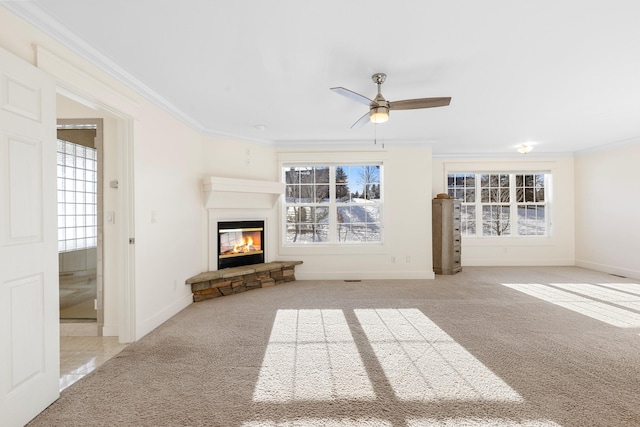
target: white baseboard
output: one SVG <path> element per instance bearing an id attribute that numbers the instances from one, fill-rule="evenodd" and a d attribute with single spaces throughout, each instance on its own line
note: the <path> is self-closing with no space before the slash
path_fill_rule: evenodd
<path id="1" fill-rule="evenodd" d="M 103 331 L 102 336 L 108 337 L 113 336 L 119 336 L 117 324 L 116 326 L 103 325 Z"/>
<path id="2" fill-rule="evenodd" d="M 622 276 L 627 278 L 631 278 L 640 280 L 640 271 L 626 268 L 597 263 L 589 261 L 583 260 L 576 260 L 575 266 L 617 275 Z"/>
<path id="3" fill-rule="evenodd" d="M 135 340 L 138 340 L 188 306 L 193 303 L 193 294 L 189 293 L 181 297 L 155 314 L 142 321 L 136 325 L 136 335 Z"/>
<path id="4" fill-rule="evenodd" d="M 574 258 L 566 259 L 557 258 L 543 259 L 504 259 L 488 258 L 484 259 L 480 258 L 467 258 L 469 257 L 463 259 L 463 269 L 465 266 L 470 267 L 476 266 L 479 267 L 516 267 L 520 266 L 527 267 L 558 266 L 576 266 Z"/>
<path id="5" fill-rule="evenodd" d="M 375 271 L 377 272 L 363 271 L 333 272 L 329 271 L 309 271 L 299 272 L 296 270 L 295 275 L 297 280 L 395 280 L 426 280 L 435 278 L 435 273 L 426 271 Z"/>

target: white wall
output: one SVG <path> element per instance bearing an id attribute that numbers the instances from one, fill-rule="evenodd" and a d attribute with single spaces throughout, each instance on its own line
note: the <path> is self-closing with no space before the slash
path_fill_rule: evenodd
<path id="1" fill-rule="evenodd" d="M 203 136 L 202 165 L 202 178 L 212 176 L 218 177 L 255 180 L 262 181 L 279 181 L 276 152 L 274 148 L 270 146 L 211 136 Z M 277 260 L 278 217 L 277 204 L 272 207 L 265 207 L 261 204 L 255 208 L 245 209 L 232 208 L 208 209 L 206 227 L 201 231 L 207 238 L 203 251 L 207 268 L 213 270 L 217 269 L 217 230 L 216 225 L 218 221 L 235 220 L 265 220 L 265 261 L 269 262 Z"/>
<path id="2" fill-rule="evenodd" d="M 87 62 L 0 7 L 0 46 L 55 76 L 61 85 L 109 109 L 133 123 L 133 180 L 123 176 L 119 168 L 121 186 L 132 186 L 135 198 L 135 213 L 131 231 L 135 233 L 136 243 L 134 247 L 135 267 L 134 275 L 135 291 L 133 314 L 134 327 L 128 338 L 137 340 L 192 302 L 190 288 L 184 284 L 185 279 L 204 270 L 202 251 L 204 236 L 202 232 L 205 214 L 198 185 L 201 177 L 202 139 L 200 134 Z M 35 54 L 34 46 L 42 47 L 48 53 L 45 58 Z M 127 133 L 119 128 L 119 139 Z M 152 222 L 151 213 L 156 211 L 156 221 Z M 107 182 L 112 178 L 105 176 Z"/>
<path id="3" fill-rule="evenodd" d="M 541 238 L 520 238 L 510 237 L 482 238 L 462 237 L 462 266 L 519 266 L 574 265 L 575 254 L 574 237 L 574 200 L 573 196 L 574 176 L 573 158 L 560 158 L 548 159 L 533 157 L 511 159 L 466 159 L 454 158 L 450 159 L 438 158 L 433 161 L 433 181 L 432 196 L 434 197 L 439 193 L 447 193 L 446 176 L 447 172 L 462 171 L 480 172 L 491 171 L 525 171 L 529 170 L 550 171 L 552 175 L 551 202 L 551 232 L 549 237 Z"/>
<path id="4" fill-rule="evenodd" d="M 204 237 L 201 232 L 204 213 L 199 186 L 202 145 L 201 135 L 154 106 L 142 104 L 142 109 L 136 118 L 134 135 L 135 235 L 135 275 L 137 336 L 142 336 L 153 329 L 192 302 L 190 287 L 184 284 L 185 280 L 203 270 L 201 248 Z"/>
<path id="5" fill-rule="evenodd" d="M 634 144 L 610 150 L 578 155 L 575 160 L 576 238 L 576 264 L 583 267 L 640 279 L 640 228 L 638 224 L 640 216 L 640 190 L 639 186 L 640 142 Z"/>
<path id="6" fill-rule="evenodd" d="M 369 148 L 326 151 L 313 151 L 297 152 L 281 150 L 279 154 L 279 162 L 350 162 L 383 161 L 383 245 L 366 245 L 319 247 L 286 246 L 279 241 L 279 260 L 302 260 L 303 264 L 296 268 L 296 278 L 301 279 L 425 279 L 433 278 L 431 236 L 431 148 L 410 148 L 390 147 L 388 143 L 386 149 L 373 149 Z M 393 264 L 392 257 L 397 261 Z"/>

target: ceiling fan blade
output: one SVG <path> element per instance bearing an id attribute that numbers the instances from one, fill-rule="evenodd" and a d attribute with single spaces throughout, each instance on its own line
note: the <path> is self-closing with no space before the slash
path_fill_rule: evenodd
<path id="1" fill-rule="evenodd" d="M 330 89 L 337 93 L 353 100 L 360 103 L 364 104 L 368 106 L 374 101 L 364 96 L 342 87 L 335 87 Z"/>
<path id="2" fill-rule="evenodd" d="M 367 112 L 351 126 L 351 129 L 364 127 L 363 126 L 370 122 L 369 114 L 371 113 Z"/>
<path id="3" fill-rule="evenodd" d="M 405 100 L 389 102 L 389 110 L 403 110 L 416 109 L 437 107 L 446 106 L 450 105 L 451 97 L 438 97 L 436 98 L 425 98 Z"/>

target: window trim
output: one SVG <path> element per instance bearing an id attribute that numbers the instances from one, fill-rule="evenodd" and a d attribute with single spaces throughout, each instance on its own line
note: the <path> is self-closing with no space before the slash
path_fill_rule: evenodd
<path id="1" fill-rule="evenodd" d="M 388 152 L 360 152 L 340 151 L 338 147 L 335 152 L 320 151 L 300 152 L 278 152 L 278 177 L 282 178 L 282 168 L 294 164 L 300 166 L 320 166 L 330 164 L 334 164 L 339 166 L 351 164 L 355 165 L 364 164 L 378 164 L 382 166 L 380 181 L 383 188 L 381 198 L 382 203 L 384 203 L 384 166 L 389 157 Z M 281 227 L 278 233 L 278 251 L 280 255 L 346 255 L 353 254 L 355 249 L 360 255 L 381 255 L 389 252 L 387 239 L 383 237 L 381 243 L 372 243 L 362 244 L 356 243 L 344 244 L 334 244 L 330 243 L 310 245 L 295 245 L 285 244 L 284 229 L 286 222 L 284 207 L 284 200 L 278 204 L 278 219 Z M 384 232 L 387 219 L 383 212 L 381 216 L 381 222 L 382 234 Z"/>
<path id="2" fill-rule="evenodd" d="M 289 167 L 329 167 L 329 202 L 312 202 L 301 204 L 305 206 L 320 207 L 329 207 L 329 240 L 325 242 L 312 242 L 294 243 L 286 241 L 287 223 L 287 207 L 294 205 L 286 202 L 286 195 L 282 197 L 280 205 L 280 219 L 281 227 L 279 235 L 281 249 L 290 248 L 297 250 L 304 248 L 331 248 L 332 252 L 337 248 L 363 248 L 384 246 L 384 163 L 380 161 L 364 161 L 352 160 L 348 161 L 333 160 L 315 162 L 303 161 L 293 161 L 279 162 L 280 179 L 286 184 L 285 169 Z M 340 202 L 336 200 L 336 192 L 335 169 L 341 166 L 379 166 L 379 185 L 381 190 L 380 198 L 370 204 L 378 207 L 380 211 L 380 241 L 364 242 L 355 241 L 347 242 L 339 242 L 338 235 L 337 210 L 339 206 L 352 206 L 352 203 Z"/>
<path id="3" fill-rule="evenodd" d="M 553 178 L 556 173 L 556 163 L 551 161 L 461 161 L 453 162 L 443 162 L 442 175 L 442 192 L 446 193 L 448 188 L 447 181 L 448 175 L 457 173 L 496 174 L 500 173 L 519 174 L 545 173 L 549 175 L 545 184 L 547 190 L 545 196 L 546 202 L 546 223 L 547 231 L 545 236 L 523 236 L 519 235 L 499 236 L 462 236 L 463 243 L 468 246 L 484 246 L 488 243 L 492 246 L 549 246 L 554 244 L 553 199 Z"/>

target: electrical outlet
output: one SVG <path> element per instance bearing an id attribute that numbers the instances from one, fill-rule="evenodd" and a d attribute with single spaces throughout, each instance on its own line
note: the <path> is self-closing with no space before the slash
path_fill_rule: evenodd
<path id="1" fill-rule="evenodd" d="M 406 263 L 411 263 L 411 256 L 407 255 L 406 258 Z"/>
<path id="2" fill-rule="evenodd" d="M 396 258 L 395 256 L 391 256 L 391 263 L 395 263 L 394 264 L 396 263 Z"/>

